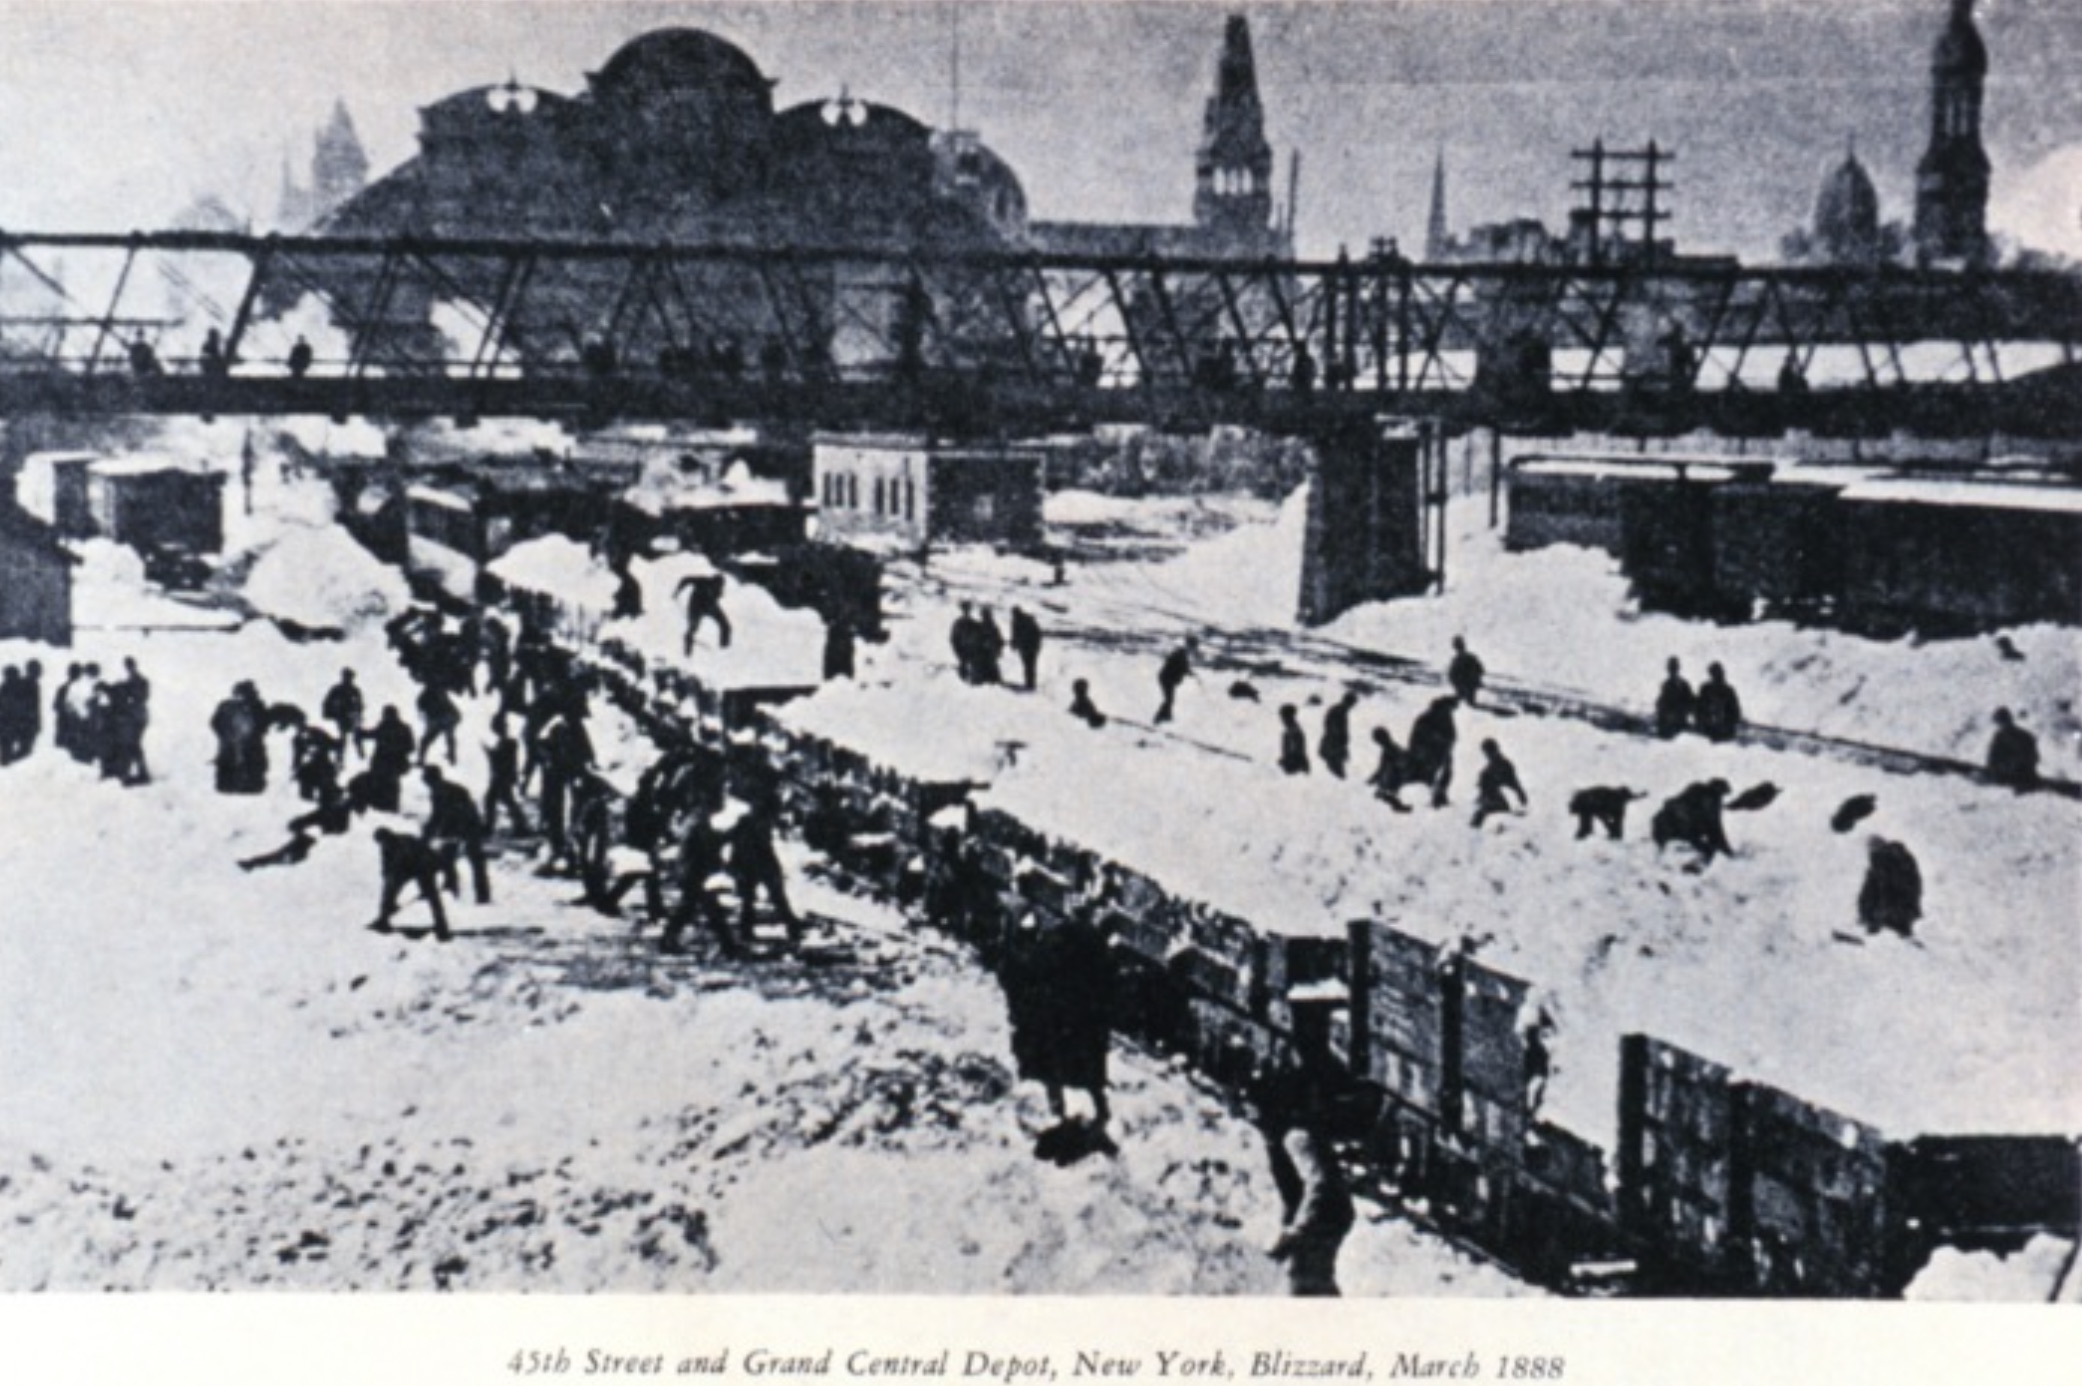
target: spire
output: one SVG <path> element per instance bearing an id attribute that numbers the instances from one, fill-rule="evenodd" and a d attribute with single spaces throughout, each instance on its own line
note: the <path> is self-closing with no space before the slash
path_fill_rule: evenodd
<path id="1" fill-rule="evenodd" d="M 1952 0 L 1949 19 L 1935 46 L 1931 66 L 1931 123 L 1929 144 L 1918 166 L 1915 239 L 1920 260 L 1980 262 L 1987 254 L 1985 218 L 1991 168 L 1981 140 L 1981 112 L 1989 56 L 1972 20 L 1972 0 Z"/>
<path id="2" fill-rule="evenodd" d="M 1201 227 L 1229 239 L 1263 238 L 1271 232 L 1272 150 L 1266 138 L 1247 18 L 1237 13 L 1228 17 L 1213 93 L 1205 105 L 1202 138 L 1196 153 L 1195 220 Z"/>
<path id="3" fill-rule="evenodd" d="M 343 100 L 337 100 L 328 122 L 317 134 L 312 165 L 312 212 L 314 220 L 320 219 L 362 191 L 367 182 L 369 163 Z"/>
<path id="4" fill-rule="evenodd" d="M 1424 255 L 1427 262 L 1437 263 L 1447 257 L 1450 238 L 1446 205 L 1446 170 L 1441 146 L 1436 157 L 1431 190 Z"/>

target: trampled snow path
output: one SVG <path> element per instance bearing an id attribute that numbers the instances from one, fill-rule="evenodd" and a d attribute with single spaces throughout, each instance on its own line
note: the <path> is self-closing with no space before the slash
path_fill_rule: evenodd
<path id="1" fill-rule="evenodd" d="M 210 792 L 208 710 L 237 678 L 254 677 L 267 697 L 314 706 L 343 663 L 356 664 L 373 703 L 410 704 L 410 686 L 367 637 L 298 646 L 254 625 L 238 632 L 91 636 L 69 658 L 138 657 L 154 683 L 153 786 L 121 791 L 49 748 L 0 774 L 10 900 L 1 981 L 0 1288 L 991 1291 L 1276 1293 L 1279 1272 L 1261 1253 L 1277 1209 L 1254 1132 L 1186 1075 L 1125 1052 L 1117 1062 L 1118 1157 L 1060 1170 L 1031 1158 L 1031 1135 L 1045 1120 L 1037 1092 L 1011 1083 L 1001 996 L 982 970 L 887 913 L 797 879 L 808 904 L 855 921 L 840 939 L 854 954 L 819 969 L 782 961 L 742 968 L 658 956 L 647 938 L 572 903 L 572 883 L 539 879 L 514 855 L 497 864 L 494 906 L 455 905 L 455 943 L 368 934 L 377 884 L 366 824 L 294 867 L 240 873 L 234 859 L 275 845 L 296 805 L 278 752 L 274 788 L 253 800 Z M 1347 1243 L 1343 1278 L 1353 1293 L 1511 1295 L 1525 1288 L 1398 1221 L 1372 1217 Z M 479 785 L 483 707 L 471 705 L 460 777 Z M 594 729 L 622 779 L 634 747 L 602 716 Z M 5 644 L 8 663 L 53 652 Z"/>

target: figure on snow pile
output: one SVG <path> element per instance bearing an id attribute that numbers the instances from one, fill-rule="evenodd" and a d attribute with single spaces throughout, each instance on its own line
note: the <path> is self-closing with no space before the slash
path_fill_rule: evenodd
<path id="1" fill-rule="evenodd" d="M 718 629 L 720 646 L 727 649 L 731 642 L 732 628 L 722 606 L 726 580 L 719 574 L 698 573 L 682 578 L 675 588 L 675 597 L 685 596 L 686 623 L 683 644 L 683 657 L 690 656 L 703 621 L 713 620 Z"/>
<path id="2" fill-rule="evenodd" d="M 1660 806 L 1652 821 L 1652 838 L 1659 849 L 1674 842 L 1689 845 L 1701 855 L 1703 865 L 1718 855 L 1732 855 L 1732 848 L 1725 833 L 1722 813 L 1731 788 L 1727 781 L 1717 778 L 1703 782 L 1695 782 Z"/>
<path id="3" fill-rule="evenodd" d="M 1378 750 L 1377 767 L 1367 781 L 1376 797 L 1397 812 L 1409 812 L 1409 806 L 1400 799 L 1400 789 L 1411 778 L 1406 754 L 1386 728 L 1376 727 L 1370 735 Z"/>
<path id="4" fill-rule="evenodd" d="M 424 841 L 441 856 L 443 880 L 450 894 L 459 894 L 457 855 L 466 856 L 470 865 L 475 902 L 480 905 L 490 904 L 492 899 L 486 857 L 486 826 L 474 800 L 464 787 L 448 781 L 438 768 L 428 764 L 421 773 L 429 795 L 430 810 L 423 829 Z"/>
<path id="5" fill-rule="evenodd" d="M 1922 915 L 1923 884 L 1919 864 L 1905 845 L 1876 835 L 1867 839 L 1868 865 L 1858 898 L 1859 920 L 1869 935 L 1885 929 L 1909 939 Z"/>
<path id="6" fill-rule="evenodd" d="M 1529 804 L 1529 799 L 1520 782 L 1514 764 L 1503 754 L 1496 740 L 1486 738 L 1481 744 L 1484 763 L 1477 780 L 1477 802 L 1471 825 L 1479 829 L 1490 816 L 1512 812 L 1508 795 L 1516 794 L 1521 813 Z"/>
<path id="7" fill-rule="evenodd" d="M 2039 747 L 2033 734 L 2017 725 L 2009 708 L 1997 708 L 1993 718 L 1997 728 L 1990 741 L 1986 761 L 1986 774 L 1990 782 L 2023 793 L 2036 787 L 2039 780 Z"/>
<path id="8" fill-rule="evenodd" d="M 1742 711 L 1739 698 L 1731 685 L 1727 682 L 1723 668 L 1718 662 L 1709 665 L 1707 681 L 1699 687 L 1693 709 L 1693 722 L 1698 731 L 1712 741 L 1725 742 L 1734 738 L 1742 722 Z"/>
<path id="9" fill-rule="evenodd" d="M 1010 618 L 1010 642 L 1021 663 L 1023 687 L 1030 692 L 1036 689 L 1038 657 L 1043 643 L 1043 633 L 1036 618 L 1021 606 L 1013 606 Z"/>
<path id="10" fill-rule="evenodd" d="M 1665 739 L 1674 739 L 1690 727 L 1696 699 L 1691 685 L 1681 674 L 1680 661 L 1673 657 L 1667 661 L 1665 678 L 1659 690 L 1655 708 L 1655 734 Z"/>
<path id="11" fill-rule="evenodd" d="M 1356 691 L 1348 690 L 1325 711 L 1322 731 L 1318 744 L 1318 753 L 1325 767 L 1333 776 L 1342 779 L 1350 756 L 1350 717 L 1359 697 Z"/>
<path id="12" fill-rule="evenodd" d="M 1453 754 L 1457 733 L 1453 717 L 1457 700 L 1452 695 L 1436 698 L 1415 720 L 1408 737 L 1406 755 L 1406 781 L 1430 787 L 1432 807 L 1446 807 L 1451 782 Z"/>
<path id="13" fill-rule="evenodd" d="M 1159 670 L 1158 679 L 1162 700 L 1153 721 L 1158 724 L 1169 722 L 1173 717 L 1175 696 L 1186 679 L 1196 676 L 1192 667 L 1192 661 L 1198 650 L 1196 637 L 1189 636 L 1167 656 Z"/>
<path id="14" fill-rule="evenodd" d="M 210 725 L 217 739 L 216 770 L 216 790 L 225 794 L 258 794 L 265 791 L 268 763 L 265 739 L 268 726 L 267 709 L 252 681 L 240 681 L 214 711 Z"/>
<path id="15" fill-rule="evenodd" d="M 439 887 L 441 855 L 419 837 L 386 828 L 376 828 L 374 837 L 378 847 L 381 876 L 381 896 L 377 920 L 369 926 L 372 932 L 390 933 L 399 897 L 407 885 L 414 886 L 429 906 L 433 919 L 433 934 L 437 940 L 447 942 L 453 937 L 448 925 Z"/>
<path id="16" fill-rule="evenodd" d="M 1470 707 L 1476 706 L 1478 695 L 1482 687 L 1486 671 L 1480 659 L 1469 650 L 1463 637 L 1455 636 L 1452 641 L 1453 655 L 1447 670 L 1447 681 L 1457 698 Z"/>
<path id="17" fill-rule="evenodd" d="M 404 778 L 410 769 L 416 744 L 415 739 L 394 705 L 385 705 L 375 727 L 367 734 L 371 806 L 385 812 L 398 812 Z"/>
<path id="18" fill-rule="evenodd" d="M 1627 809 L 1630 802 L 1647 797 L 1645 793 L 1621 786 L 1594 786 L 1577 791 L 1570 799 L 1568 809 L 1577 821 L 1577 841 L 1591 836 L 1594 825 L 1603 828 L 1609 839 L 1622 840 Z"/>
<path id="19" fill-rule="evenodd" d="M 1278 764 L 1281 771 L 1288 775 L 1306 775 L 1310 769 L 1305 734 L 1298 721 L 1297 708 L 1291 704 L 1281 706 L 1278 714 L 1281 725 L 1281 738 Z"/>

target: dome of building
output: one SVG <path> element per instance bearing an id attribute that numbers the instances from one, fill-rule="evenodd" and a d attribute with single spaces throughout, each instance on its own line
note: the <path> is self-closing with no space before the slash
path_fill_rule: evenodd
<path id="1" fill-rule="evenodd" d="M 734 45 L 706 31 L 688 28 L 668 28 L 644 34 L 624 45 L 590 78 L 594 95 L 607 99 L 634 97 L 641 100 L 659 93 L 728 92 L 755 93 L 764 101 L 772 85 L 749 56 Z"/>
<path id="2" fill-rule="evenodd" d="M 1988 70 L 1988 54 L 1972 18 L 1972 0 L 1953 0 L 1951 16 L 1933 51 L 1932 64 L 1933 72 L 1942 75 L 1982 77 Z"/>
<path id="3" fill-rule="evenodd" d="M 1854 152 L 1847 152 L 1843 160 L 1826 176 L 1819 191 L 1814 214 L 1814 240 L 1831 260 L 1856 260 L 1869 258 L 1877 249 L 1879 234 L 1879 204 L 1873 182 Z"/>

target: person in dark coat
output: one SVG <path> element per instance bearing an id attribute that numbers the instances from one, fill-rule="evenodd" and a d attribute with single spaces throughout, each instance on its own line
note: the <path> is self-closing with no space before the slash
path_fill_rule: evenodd
<path id="1" fill-rule="evenodd" d="M 1337 778 L 1344 778 L 1350 754 L 1350 716 L 1358 700 L 1357 692 L 1348 690 L 1326 710 L 1318 746 L 1318 754 L 1327 770 Z"/>
<path id="2" fill-rule="evenodd" d="M 1529 799 L 1520 782 L 1514 765 L 1502 752 L 1498 743 L 1492 739 L 1485 739 L 1481 744 L 1484 763 L 1477 780 L 1477 802 L 1471 825 L 1479 829 L 1490 816 L 1512 812 L 1509 795 L 1516 794 L 1520 812 L 1529 805 Z"/>
<path id="3" fill-rule="evenodd" d="M 1721 664 L 1709 664 L 1708 677 L 1698 690 L 1693 712 L 1693 722 L 1698 731 L 1712 741 L 1725 742 L 1734 739 L 1742 720 L 1742 711 L 1738 694 L 1727 681 Z"/>
<path id="4" fill-rule="evenodd" d="M 505 814 L 512 831 L 519 833 L 529 832 L 527 817 L 521 808 L 518 795 L 519 781 L 519 745 L 512 736 L 505 713 L 495 713 L 491 725 L 492 741 L 485 747 L 488 775 L 481 813 L 487 832 L 494 830 L 501 812 Z"/>
<path id="5" fill-rule="evenodd" d="M 726 583 L 720 574 L 692 574 L 682 579 L 675 588 L 675 597 L 685 597 L 686 622 L 683 643 L 683 656 L 690 656 L 700 627 L 704 621 L 713 620 L 718 629 L 720 646 L 726 648 L 731 644 L 732 626 L 721 605 Z"/>
<path id="6" fill-rule="evenodd" d="M 33 753 L 43 725 L 42 700 L 42 664 L 33 658 L 23 667 L 22 678 L 25 689 L 23 693 L 21 741 L 17 760 Z"/>
<path id="7" fill-rule="evenodd" d="M 1037 620 L 1021 606 L 1013 606 L 1010 618 L 1010 642 L 1021 663 L 1024 688 L 1029 692 L 1036 690 L 1038 658 L 1043 642 L 1043 633 Z"/>
<path id="8" fill-rule="evenodd" d="M 25 720 L 22 702 L 27 686 L 18 667 L 10 665 L 0 675 L 0 764 L 12 764 L 27 754 L 23 747 Z"/>
<path id="9" fill-rule="evenodd" d="M 1106 724 L 1106 716 L 1097 708 L 1090 695 L 1089 682 L 1081 678 L 1072 681 L 1073 699 L 1069 711 L 1092 728 L 1103 728 Z"/>
<path id="10" fill-rule="evenodd" d="M 1991 738 L 1986 759 L 1986 775 L 1990 782 L 2023 793 L 2035 788 L 2039 782 L 2039 747 L 2034 735 L 2017 724 L 2009 708 L 1997 708 L 1993 718 L 1997 729 Z"/>
<path id="11" fill-rule="evenodd" d="M 1627 807 L 1633 801 L 1647 796 L 1643 793 L 1624 786 L 1593 786 L 1578 791 L 1571 797 L 1568 807 L 1577 822 L 1576 840 L 1591 836 L 1594 825 L 1602 827 L 1611 840 L 1622 840 Z"/>
<path id="12" fill-rule="evenodd" d="M 1192 666 L 1192 661 L 1198 650 L 1196 637 L 1188 636 L 1183 643 L 1169 653 L 1160 668 L 1158 678 L 1162 699 L 1154 719 L 1158 725 L 1168 722 L 1173 718 L 1175 697 L 1185 680 L 1195 676 Z"/>
<path id="13" fill-rule="evenodd" d="M 415 887 L 428 905 L 433 917 L 435 939 L 445 942 L 452 938 L 441 897 L 439 878 L 442 863 L 440 854 L 417 836 L 379 827 L 373 834 L 378 847 L 381 878 L 381 895 L 377 920 L 369 926 L 373 932 L 390 933 L 400 894 L 409 885 Z"/>
<path id="14" fill-rule="evenodd" d="M 1666 663 L 1666 677 L 1659 690 L 1655 707 L 1655 734 L 1665 739 L 1674 739 L 1689 727 L 1693 717 L 1696 699 L 1691 685 L 1681 674 L 1680 660 L 1672 657 Z"/>
<path id="15" fill-rule="evenodd" d="M 1002 975 L 1011 1023 L 1013 1057 L 1020 1076 L 1043 1083 L 1051 1112 L 1060 1124 L 1067 1121 L 1065 1088 L 1083 1089 L 1091 1099 L 1093 1129 L 1102 1131 L 1109 1118 L 1107 1064 L 1112 1024 L 1111 1010 L 1115 968 L 1107 938 L 1080 908 L 1044 926 L 1029 917 L 1013 938 Z"/>
<path id="16" fill-rule="evenodd" d="M 552 871 L 561 864 L 575 870 L 577 863 L 567 831 L 568 793 L 578 776 L 594 764 L 593 747 L 582 719 L 571 706 L 562 706 L 546 721 L 539 736 L 537 761 L 540 772 L 540 819 L 551 850 L 547 866 Z"/>
<path id="17" fill-rule="evenodd" d="M 745 945 L 732 930 L 726 914 L 708 884 L 723 867 L 723 838 L 706 814 L 691 815 L 678 846 L 678 899 L 666 922 L 660 942 L 662 952 L 679 953 L 686 926 L 697 919 L 714 937 L 721 951 L 728 957 L 741 958 L 748 954 Z"/>
<path id="18" fill-rule="evenodd" d="M 350 751 L 359 751 L 363 739 L 362 724 L 365 711 L 364 699 L 353 669 L 345 668 L 341 672 L 339 679 L 326 693 L 321 704 L 321 716 L 334 727 L 341 744 L 343 758 Z"/>
<path id="19" fill-rule="evenodd" d="M 410 769 L 416 744 L 412 734 L 393 705 L 386 705 L 368 738 L 371 807 L 387 812 L 398 812 L 404 778 Z"/>
<path id="20" fill-rule="evenodd" d="M 1909 939 L 1922 915 L 1923 881 L 1916 858 L 1903 844 L 1876 835 L 1868 838 L 1868 865 L 1858 898 L 1859 917 L 1868 935 L 1885 929 Z"/>
<path id="21" fill-rule="evenodd" d="M 99 759 L 99 732 L 95 715 L 100 696 L 99 665 L 89 661 L 79 668 L 78 676 L 67 680 L 59 695 L 63 701 L 62 716 L 70 733 L 64 744 L 74 759 L 82 763 L 93 763 Z"/>
<path id="22" fill-rule="evenodd" d="M 107 740 L 109 754 L 108 771 L 126 787 L 150 783 L 151 776 L 144 749 L 144 739 L 149 726 L 151 684 L 131 657 L 124 659 L 124 677 L 109 685 Z"/>
<path id="23" fill-rule="evenodd" d="M 368 773 L 364 771 L 351 779 L 345 788 L 335 783 L 328 786 L 314 808 L 291 819 L 287 826 L 291 836 L 286 844 L 269 852 L 240 860 L 237 865 L 246 872 L 268 867 L 300 863 L 308 857 L 320 834 L 338 836 L 348 832 L 355 815 L 367 810 Z"/>
<path id="24" fill-rule="evenodd" d="M 1290 1295 L 1298 1297 L 1334 1297 L 1340 1294 L 1334 1273 L 1340 1248 L 1357 1219 L 1352 1197 L 1320 1118 L 1320 1103 L 1311 1084 L 1290 1064 L 1282 1062 L 1252 1085 L 1253 1120 L 1267 1148 L 1272 1178 L 1282 1204 L 1282 1223 L 1268 1253 L 1285 1267 Z"/>
<path id="25" fill-rule="evenodd" d="M 996 623 L 990 607 L 986 606 L 981 609 L 974 628 L 974 650 L 973 661 L 974 683 L 996 685 L 1002 682 L 1002 659 L 1006 644 L 1005 636 Z"/>
<path id="26" fill-rule="evenodd" d="M 740 906 L 739 932 L 743 938 L 751 938 L 756 899 L 761 893 L 785 925 L 791 945 L 800 945 L 804 931 L 803 921 L 788 898 L 785 873 L 775 847 L 775 822 L 770 808 L 756 805 L 740 815 L 727 834 L 729 869 Z"/>
<path id="27" fill-rule="evenodd" d="M 1726 781 L 1718 778 L 1703 782 L 1695 782 L 1660 806 L 1652 821 L 1652 837 L 1659 850 L 1672 843 L 1691 845 L 1707 863 L 1717 855 L 1732 855 L 1732 849 L 1724 830 L 1723 809 L 1731 788 Z"/>
<path id="28" fill-rule="evenodd" d="M 292 739 L 292 776 L 300 798 L 311 803 L 323 803 L 329 791 L 338 790 L 340 761 L 338 744 L 331 733 L 314 723 L 297 728 Z"/>
<path id="29" fill-rule="evenodd" d="M 258 794 L 265 790 L 268 762 L 265 738 L 267 724 L 266 707 L 252 682 L 242 680 L 214 711 L 210 725 L 218 741 L 215 760 L 217 792 L 227 794 Z"/>
<path id="30" fill-rule="evenodd" d="M 1457 733 L 1453 717 L 1457 699 L 1451 696 L 1436 698 L 1413 722 L 1407 743 L 1408 780 L 1430 787 L 1433 808 L 1447 806 L 1453 766 L 1453 754 Z"/>
<path id="31" fill-rule="evenodd" d="M 422 732 L 416 751 L 422 764 L 428 761 L 437 743 L 445 743 L 448 764 L 453 766 L 457 759 L 456 732 L 461 720 L 459 709 L 445 686 L 435 681 L 424 686 L 417 697 L 417 707 L 422 725 Z"/>
<path id="32" fill-rule="evenodd" d="M 611 617 L 619 619 L 630 619 L 642 616 L 644 608 L 642 588 L 626 560 L 613 566 L 612 571 L 616 579 L 616 586 L 611 609 Z"/>
<path id="33" fill-rule="evenodd" d="M 459 894 L 457 855 L 466 857 L 470 865 L 475 902 L 480 905 L 490 904 L 492 899 L 486 856 L 486 825 L 473 798 L 463 787 L 447 780 L 438 767 L 427 765 L 421 772 L 429 796 L 430 810 L 422 831 L 423 840 L 441 856 L 443 881 L 450 894 Z"/>
<path id="34" fill-rule="evenodd" d="M 1406 754 L 1385 728 L 1375 727 L 1370 736 L 1377 748 L 1377 765 L 1368 782 L 1376 797 L 1397 812 L 1409 812 L 1409 806 L 1400 799 L 1400 788 L 1407 782 L 1408 770 Z"/>
<path id="35" fill-rule="evenodd" d="M 1282 772 L 1288 775 L 1306 775 L 1310 768 L 1305 734 L 1299 723 L 1297 710 L 1293 704 L 1281 706 L 1278 714 L 1281 725 L 1280 749 L 1278 763 Z"/>
<path id="36" fill-rule="evenodd" d="M 1463 637 L 1455 636 L 1452 641 L 1453 655 L 1447 668 L 1447 682 L 1459 700 L 1471 707 L 1475 706 L 1485 677 L 1486 671 L 1480 659 L 1469 650 Z"/>
<path id="37" fill-rule="evenodd" d="M 66 676 L 54 693 L 52 703 L 54 743 L 58 749 L 75 756 L 78 730 L 72 711 L 73 703 L 72 691 L 84 675 L 84 665 L 75 662 L 68 665 Z"/>
<path id="38" fill-rule="evenodd" d="M 976 683 L 976 651 L 979 626 L 971 602 L 963 600 L 949 631 L 949 646 L 955 662 L 958 675 L 964 683 Z"/>

